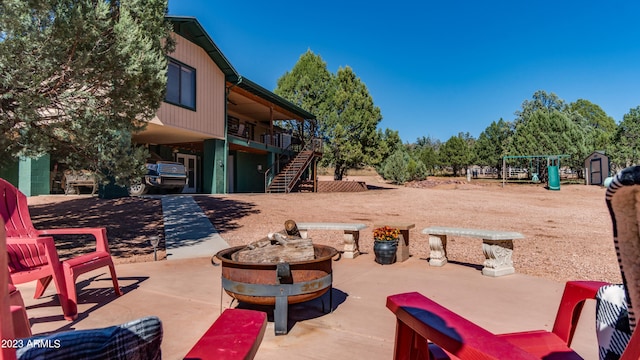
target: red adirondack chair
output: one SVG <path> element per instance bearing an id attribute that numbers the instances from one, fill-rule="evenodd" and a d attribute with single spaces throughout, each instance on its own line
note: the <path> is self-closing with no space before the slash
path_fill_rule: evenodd
<path id="1" fill-rule="evenodd" d="M 552 331 L 538 330 L 498 335 L 492 333 L 417 292 L 392 295 L 387 298 L 387 306 L 397 317 L 394 359 L 500 359 L 583 359 L 569 347 L 585 301 L 594 298 L 598 290 L 607 283 L 590 281 L 571 281 L 566 284 Z M 640 267 L 640 259 L 638 245 L 640 241 L 639 229 L 640 221 L 640 166 L 625 169 L 616 176 L 607 191 L 607 202 L 613 222 L 614 241 L 619 257 L 626 294 L 630 302 L 628 307 L 630 322 L 633 326 L 633 307 L 640 303 L 640 273 L 636 273 Z M 620 360 L 640 359 L 640 330 L 635 329 L 626 347 L 618 343 L 624 350 Z M 612 315 L 611 308 L 602 307 Z M 619 338 L 608 339 L 618 342 Z"/>
<path id="2" fill-rule="evenodd" d="M 8 263 L 5 248 L 5 233 L 3 217 L 0 217 L 0 338 L 2 342 L 0 349 L 0 360 L 15 360 L 18 354 L 21 358 L 32 359 L 46 359 L 50 358 L 65 359 L 85 358 L 90 359 L 115 358 L 122 359 L 157 360 L 161 359 L 162 324 L 157 317 L 149 316 L 118 325 L 104 328 L 61 332 L 35 338 L 31 338 L 29 324 L 20 294 L 11 284 L 10 276 L 7 271 Z M 60 347 L 50 346 L 45 344 L 60 344 Z M 228 342 L 233 345 L 233 341 Z"/>
<path id="3" fill-rule="evenodd" d="M 32 336 L 32 334 L 29 321 L 27 316 L 25 306 L 20 291 L 14 286 L 8 273 L 1 275 L 9 280 L 7 282 L 8 293 L 7 291 L 10 311 L 13 323 L 14 334 L 16 338 L 24 338 Z M 0 229 L 0 237 L 4 237 L 4 229 Z"/>
<path id="4" fill-rule="evenodd" d="M 12 308 L 11 297 L 12 286 L 10 280 L 10 278 L 4 269 L 8 267 L 7 258 L 8 257 L 0 256 L 0 320 L 0 341 L 13 341 L 16 337 L 14 326 L 14 312 Z M 16 355 L 15 348 L 11 346 L 0 346 L 0 360 L 16 360 Z M 0 252 L 3 248 L 5 243 L 5 231 L 3 227 L 0 230 Z M 0 218 L 0 225 L 3 223 L 2 218 Z"/>
<path id="5" fill-rule="evenodd" d="M 77 298 L 75 281 L 79 275 L 105 266 L 109 267 L 115 292 L 118 296 L 122 295 L 118 283 L 114 265 L 109 250 L 105 228 L 73 228 L 38 230 L 33 226 L 28 209 L 26 196 L 4 179 L 0 179 L 0 214 L 4 220 L 7 237 L 7 249 L 9 257 L 9 273 L 14 284 L 38 280 L 34 298 L 40 297 L 53 279 L 65 318 L 71 321 L 77 317 Z M 68 234 L 91 235 L 96 239 L 96 250 L 61 262 L 59 260 L 52 235 L 70 235 Z"/>

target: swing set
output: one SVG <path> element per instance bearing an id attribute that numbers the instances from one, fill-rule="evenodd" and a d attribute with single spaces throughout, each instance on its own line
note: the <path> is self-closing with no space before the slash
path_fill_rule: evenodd
<path id="1" fill-rule="evenodd" d="M 502 186 L 504 187 L 507 182 L 512 181 L 523 181 L 534 183 L 540 183 L 542 179 L 546 179 L 550 190 L 560 190 L 560 185 L 559 176 L 560 162 L 561 158 L 569 158 L 570 155 L 563 154 L 561 155 L 541 155 L 519 156 L 503 156 L 502 177 L 503 181 Z"/>

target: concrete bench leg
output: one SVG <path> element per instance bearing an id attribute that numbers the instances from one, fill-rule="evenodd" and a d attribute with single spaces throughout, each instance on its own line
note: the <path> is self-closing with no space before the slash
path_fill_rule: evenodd
<path id="1" fill-rule="evenodd" d="M 430 234 L 429 237 L 430 254 L 430 258 L 429 262 L 430 266 L 437 266 L 439 267 L 445 265 L 447 262 L 446 251 L 447 235 L 436 235 Z"/>
<path id="2" fill-rule="evenodd" d="M 344 230 L 344 250 L 343 257 L 352 259 L 356 257 L 360 254 L 359 249 L 359 231 L 352 231 Z"/>
<path id="3" fill-rule="evenodd" d="M 513 240 L 493 240 L 483 239 L 483 252 L 485 256 L 484 268 L 482 270 L 482 274 L 487 276 L 496 277 L 515 273 L 515 270 L 513 266 L 512 256 L 513 250 Z"/>

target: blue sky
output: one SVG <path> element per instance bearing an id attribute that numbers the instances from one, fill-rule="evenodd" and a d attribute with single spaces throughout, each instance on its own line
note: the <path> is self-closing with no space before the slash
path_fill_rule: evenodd
<path id="1" fill-rule="evenodd" d="M 243 1 L 169 0 L 169 15 L 195 16 L 240 74 L 270 90 L 275 89 L 278 78 L 293 68 L 300 56 L 309 49 L 323 58 L 329 71 L 335 73 L 339 67 L 350 66 L 367 87 L 383 116 L 379 127 L 398 130 L 404 142 L 414 142 L 418 137 L 429 136 L 444 141 L 460 132 L 468 132 L 476 138 L 493 120 L 513 120 L 515 111 L 538 90 L 553 92 L 568 103 L 583 98 L 598 105 L 619 123 L 629 110 L 640 105 L 640 27 L 637 23 L 640 1 L 631 0 L 593 1 L 572 1 L 464 0 L 371 2 L 367 1 L 327 0 L 320 2 L 292 1 Z"/>

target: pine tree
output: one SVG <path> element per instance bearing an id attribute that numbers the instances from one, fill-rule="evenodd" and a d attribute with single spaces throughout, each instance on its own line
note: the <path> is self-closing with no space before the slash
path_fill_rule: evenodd
<path id="1" fill-rule="evenodd" d="M 471 157 L 471 151 L 467 142 L 461 136 L 453 136 L 439 148 L 439 157 L 443 166 L 451 166 L 453 171 L 453 175 L 457 176 L 460 170 L 469 165 Z"/>
<path id="2" fill-rule="evenodd" d="M 385 145 L 380 146 L 383 135 L 376 127 L 382 119 L 379 108 L 375 106 L 366 86 L 355 74 L 350 67 L 340 68 L 335 76 L 330 73 L 321 57 L 308 50 L 300 58 L 291 71 L 284 74 L 278 81 L 278 86 L 274 92 L 315 115 L 318 122 L 310 129 L 305 129 L 305 134 L 322 138 L 325 142 L 325 149 L 322 164 L 335 167 L 334 178 L 340 181 L 348 169 L 368 165 L 378 165 L 383 161 L 383 153 L 390 152 Z"/>
<path id="3" fill-rule="evenodd" d="M 620 170 L 631 165 L 635 165 L 640 164 L 640 106 L 631 109 L 628 113 L 623 116 L 623 120 L 618 126 L 617 130 L 613 138 L 613 144 L 609 153 L 612 158 L 612 162 L 616 170 Z"/>
<path id="4" fill-rule="evenodd" d="M 298 135 L 305 140 L 314 137 L 321 137 L 320 130 L 321 124 L 325 122 L 330 111 L 329 109 L 330 101 L 333 95 L 333 76 L 327 69 L 326 64 L 319 55 L 314 54 L 311 50 L 309 50 L 301 56 L 291 71 L 287 72 L 278 79 L 277 87 L 273 92 L 288 100 L 316 116 L 316 121 L 306 122 L 308 127 L 305 129 L 298 129 Z"/>
<path id="5" fill-rule="evenodd" d="M 51 153 L 63 158 L 71 167 L 89 169 L 108 176 L 112 176 L 121 183 L 141 174 L 146 151 L 132 148 L 130 135 L 143 129 L 159 107 L 166 88 L 166 53 L 172 48 L 173 42 L 170 38 L 171 24 L 165 19 L 167 0 L 132 0 L 110 1 L 82 0 L 5 0 L 0 3 L 0 114 L 0 131 L 4 132 L 0 140 L 0 160 L 9 161 L 20 156 L 36 156 L 46 153 Z"/>
<path id="6" fill-rule="evenodd" d="M 501 119 L 497 122 L 492 122 L 480 135 L 474 146 L 475 153 L 478 165 L 481 165 L 495 167 L 498 171 L 500 177 L 502 173 L 502 160 L 504 156 L 508 154 L 508 144 L 511 139 L 512 133 L 511 124 Z"/>
<path id="7" fill-rule="evenodd" d="M 325 160 L 335 167 L 334 174 L 334 180 L 342 180 L 347 169 L 359 167 L 363 165 L 375 163 L 378 159 L 378 145 L 381 141 L 377 126 L 382 119 L 380 109 L 375 106 L 366 86 L 356 75 L 349 66 L 338 70 L 336 77 L 335 93 L 331 105 L 332 112 L 323 126 L 322 132 L 328 136 L 325 145 Z"/>

